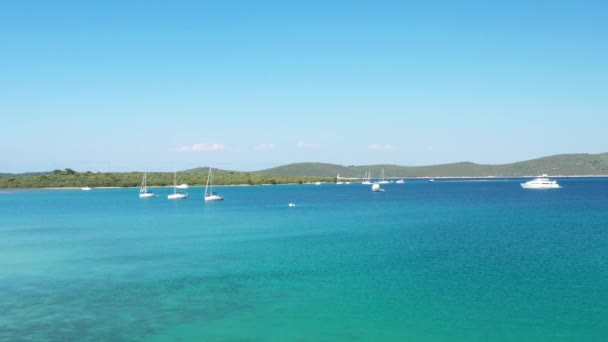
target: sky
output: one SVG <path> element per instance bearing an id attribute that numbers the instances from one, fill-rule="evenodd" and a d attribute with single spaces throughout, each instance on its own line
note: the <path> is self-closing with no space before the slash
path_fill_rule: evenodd
<path id="1" fill-rule="evenodd" d="M 326 162 L 344 165 L 392 164 L 412 166 L 467 161 L 486 164 L 500 164 L 565 153 L 608 153 L 608 2 L 604 1 L 206 1 L 5 1 L 0 3 L 0 172 L 24 172 L 71 168 L 78 171 L 171 171 L 209 165 L 239 171 L 256 170 L 297 162 Z"/>

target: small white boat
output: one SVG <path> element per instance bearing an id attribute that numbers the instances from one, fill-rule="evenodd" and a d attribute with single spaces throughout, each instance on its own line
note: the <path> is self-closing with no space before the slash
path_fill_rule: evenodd
<path id="1" fill-rule="evenodd" d="M 147 189 L 147 174 L 145 171 L 144 174 L 142 181 L 142 184 L 140 189 L 139 196 L 141 198 L 147 198 L 154 197 L 157 195 Z"/>
<path id="2" fill-rule="evenodd" d="M 188 193 L 186 192 L 179 192 L 177 191 L 176 178 L 176 172 L 174 172 L 174 193 L 167 196 L 168 199 L 173 200 L 181 199 L 185 199 L 188 197 Z"/>
<path id="3" fill-rule="evenodd" d="M 289 203 L 288 206 L 291 207 L 295 207 L 297 206 L 293 203 Z"/>
<path id="4" fill-rule="evenodd" d="M 379 183 L 374 183 L 371 188 L 372 191 L 375 192 L 381 192 L 385 191 L 385 190 L 381 188 Z"/>
<path id="5" fill-rule="evenodd" d="M 394 183 L 400 184 L 404 184 L 406 182 L 402 179 L 398 180 Z"/>
<path id="6" fill-rule="evenodd" d="M 345 183 L 340 180 L 340 175 L 338 174 L 337 173 L 336 184 L 339 185 L 343 184 Z"/>
<path id="7" fill-rule="evenodd" d="M 317 185 L 321 185 L 321 182 L 316 182 L 313 184 Z"/>
<path id="8" fill-rule="evenodd" d="M 551 189 L 560 188 L 559 184 L 554 180 L 550 180 L 545 173 L 540 177 L 527 182 L 523 183 L 520 184 L 522 188 L 529 189 Z"/>
<path id="9" fill-rule="evenodd" d="M 427 181 L 431 182 L 435 182 L 435 179 L 433 178 L 431 178 Z"/>
<path id="10" fill-rule="evenodd" d="M 90 187 L 86 186 L 84 187 L 82 187 L 81 190 L 85 191 L 89 191 L 92 189 Z"/>
<path id="11" fill-rule="evenodd" d="M 212 191 L 212 169 L 213 168 L 209 167 L 209 170 L 207 182 L 205 189 L 204 200 L 207 201 L 219 201 L 223 200 L 223 197 L 218 194 L 217 193 Z"/>
<path id="12" fill-rule="evenodd" d="M 187 189 L 190 187 L 185 183 L 183 184 L 177 185 L 176 188 L 179 189 Z"/>

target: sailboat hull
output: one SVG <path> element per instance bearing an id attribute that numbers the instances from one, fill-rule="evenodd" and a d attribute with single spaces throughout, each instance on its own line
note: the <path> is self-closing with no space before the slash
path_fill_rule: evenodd
<path id="1" fill-rule="evenodd" d="M 208 195 L 203 199 L 206 201 L 222 201 L 223 199 L 224 198 L 218 195 Z"/>
<path id="2" fill-rule="evenodd" d="M 181 199 L 185 199 L 189 196 L 187 194 L 179 193 L 175 193 L 167 196 L 167 198 L 172 200 Z"/>

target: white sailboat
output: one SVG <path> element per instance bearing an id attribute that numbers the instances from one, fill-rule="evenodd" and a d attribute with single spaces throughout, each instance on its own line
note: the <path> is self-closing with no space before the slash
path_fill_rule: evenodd
<path id="1" fill-rule="evenodd" d="M 381 178 L 379 182 L 377 183 L 382 184 L 388 184 L 389 182 L 389 181 L 385 179 L 384 173 L 384 169 L 382 169 L 381 176 Z"/>
<path id="2" fill-rule="evenodd" d="M 204 200 L 207 201 L 219 201 L 223 200 L 223 197 L 216 193 L 212 191 L 212 169 L 213 168 L 209 167 L 209 170 L 207 182 L 205 189 Z"/>
<path id="3" fill-rule="evenodd" d="M 174 193 L 167 196 L 167 198 L 171 200 L 180 199 L 185 199 L 188 197 L 188 193 L 186 192 L 178 192 L 177 190 L 176 175 L 176 171 L 174 171 Z"/>
<path id="4" fill-rule="evenodd" d="M 370 185 L 372 184 L 371 179 L 371 171 L 367 171 L 369 172 L 367 173 L 365 178 L 364 179 L 361 184 L 366 185 Z"/>
<path id="5" fill-rule="evenodd" d="M 338 172 L 337 176 L 337 179 L 336 184 L 341 185 L 339 184 L 343 184 L 345 183 L 340 180 L 340 176 Z"/>
<path id="6" fill-rule="evenodd" d="M 145 171 L 144 174 L 142 181 L 142 184 L 140 188 L 139 197 L 142 198 L 147 198 L 154 197 L 157 195 L 147 189 L 147 174 Z"/>

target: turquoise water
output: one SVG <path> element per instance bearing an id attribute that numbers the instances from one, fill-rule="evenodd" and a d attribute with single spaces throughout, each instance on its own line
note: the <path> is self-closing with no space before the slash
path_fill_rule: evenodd
<path id="1" fill-rule="evenodd" d="M 167 201 L 168 189 L 158 189 L 159 198 L 138 199 L 138 189 L 50 190 L 0 190 L 0 341 L 286 341 L 392 340 L 397 341 L 603 341 L 608 340 L 608 179 L 561 179 L 562 190 L 523 190 L 517 180 L 409 182 L 384 186 L 386 193 L 373 193 L 364 185 L 297 185 L 218 188 L 227 200 L 215 203 L 203 203 L 201 188 L 191 188 L 188 201 Z"/>

